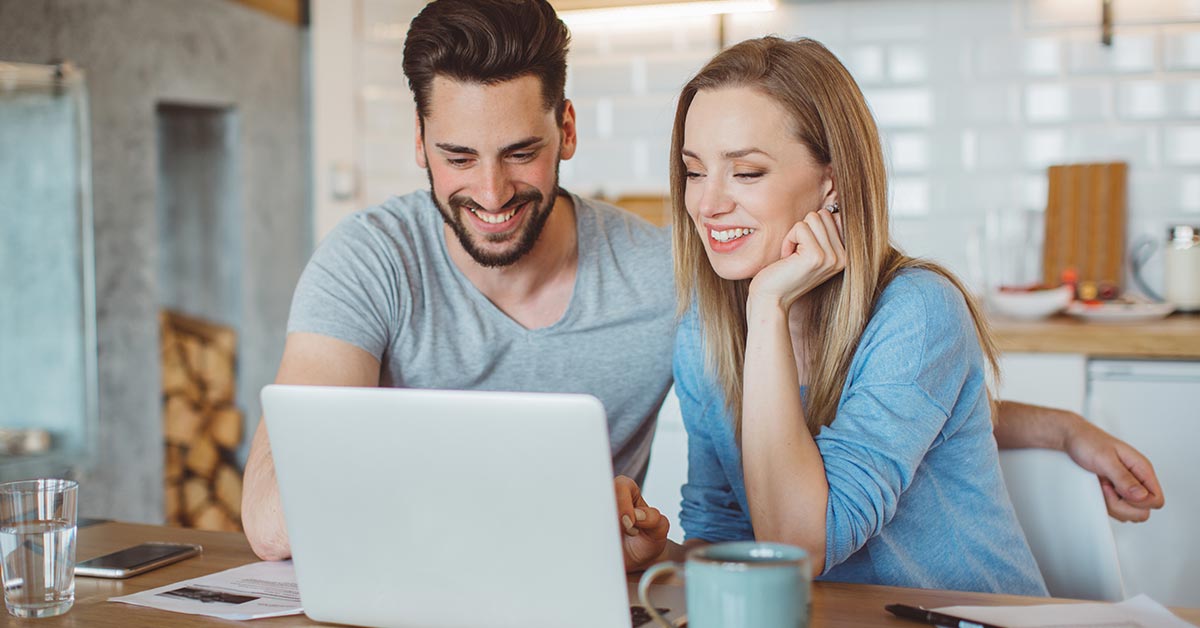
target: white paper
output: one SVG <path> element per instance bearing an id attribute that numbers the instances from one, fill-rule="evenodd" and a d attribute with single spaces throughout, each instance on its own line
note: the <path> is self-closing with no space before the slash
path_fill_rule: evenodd
<path id="1" fill-rule="evenodd" d="M 1013 628 L 1194 628 L 1191 624 L 1180 619 L 1163 606 L 1146 595 L 1140 595 L 1118 603 L 1097 603 L 1057 604 L 1026 606 L 953 606 L 934 609 L 939 612 L 976 621 Z"/>
<path id="2" fill-rule="evenodd" d="M 302 610 L 293 564 L 290 560 L 253 563 L 220 572 L 108 600 L 175 612 L 202 615 L 233 620 L 245 620 L 299 614 Z"/>

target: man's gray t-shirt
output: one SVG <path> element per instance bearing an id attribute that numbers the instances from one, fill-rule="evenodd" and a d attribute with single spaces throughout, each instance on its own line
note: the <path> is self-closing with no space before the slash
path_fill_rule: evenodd
<path id="1" fill-rule="evenodd" d="M 571 195 L 577 219 L 578 265 L 573 295 L 562 318 L 549 327 L 528 330 L 503 313 L 468 280 L 449 258 L 441 217 L 427 190 L 397 197 L 344 219 L 320 244 L 305 269 L 294 293 L 287 331 L 309 332 L 339 339 L 366 350 L 381 362 L 380 386 L 392 387 L 584 393 L 597 396 L 606 408 L 615 472 L 641 480 L 648 460 L 656 413 L 671 385 L 674 330 L 674 291 L 668 232 L 617 208 Z"/>

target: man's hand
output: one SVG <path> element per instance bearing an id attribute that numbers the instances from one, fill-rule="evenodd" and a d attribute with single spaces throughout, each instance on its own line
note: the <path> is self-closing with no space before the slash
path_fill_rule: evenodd
<path id="1" fill-rule="evenodd" d="M 1151 509 L 1161 508 L 1164 504 L 1163 492 L 1150 461 L 1134 448 L 1097 427 L 1079 416 L 1067 434 L 1063 448 L 1077 465 L 1099 476 L 1109 515 L 1121 521 L 1144 521 L 1149 518 Z"/>
<path id="2" fill-rule="evenodd" d="M 643 499 L 638 486 L 632 479 L 625 476 L 618 476 L 614 480 L 618 516 L 622 532 L 622 543 L 626 571 L 636 571 L 647 568 L 660 557 L 666 548 L 669 522 L 658 510 L 648 505 Z"/>

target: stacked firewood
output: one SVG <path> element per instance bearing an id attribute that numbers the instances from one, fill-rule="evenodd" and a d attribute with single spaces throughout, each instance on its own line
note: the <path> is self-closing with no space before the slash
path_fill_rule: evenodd
<path id="1" fill-rule="evenodd" d="M 242 478 L 236 459 L 236 450 L 242 439 L 243 415 L 235 405 L 237 333 L 230 328 L 170 311 L 163 311 L 160 315 L 163 386 L 163 421 L 165 440 L 165 512 L 167 524 L 211 530 L 239 531 Z"/>

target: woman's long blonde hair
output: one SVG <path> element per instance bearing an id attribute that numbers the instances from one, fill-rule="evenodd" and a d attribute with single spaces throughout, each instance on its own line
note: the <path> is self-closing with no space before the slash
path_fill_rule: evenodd
<path id="1" fill-rule="evenodd" d="M 684 202 L 686 179 L 682 154 L 686 116 L 698 91 L 749 86 L 772 98 L 790 114 L 796 139 L 806 146 L 817 163 L 832 166 L 842 219 L 847 261 L 845 271 L 810 293 L 813 305 L 808 325 L 821 331 L 808 348 L 808 390 L 805 413 L 810 431 L 814 434 L 834 420 L 841 393 L 860 338 L 883 289 L 904 269 L 926 269 L 943 275 L 964 294 L 981 346 L 993 374 L 998 374 L 997 351 L 978 305 L 952 273 L 934 263 L 905 256 L 892 245 L 889 235 L 886 170 L 877 128 L 862 93 L 849 73 L 829 50 L 813 39 L 785 40 L 775 36 L 741 42 L 717 55 L 683 88 L 675 115 L 670 162 L 675 270 L 680 317 L 697 301 L 708 366 L 723 387 L 728 411 L 734 418 L 734 434 L 740 443 L 744 362 L 747 333 L 746 304 L 750 280 L 728 281 L 718 276 L 709 263 L 702 238 L 691 221 Z"/>

